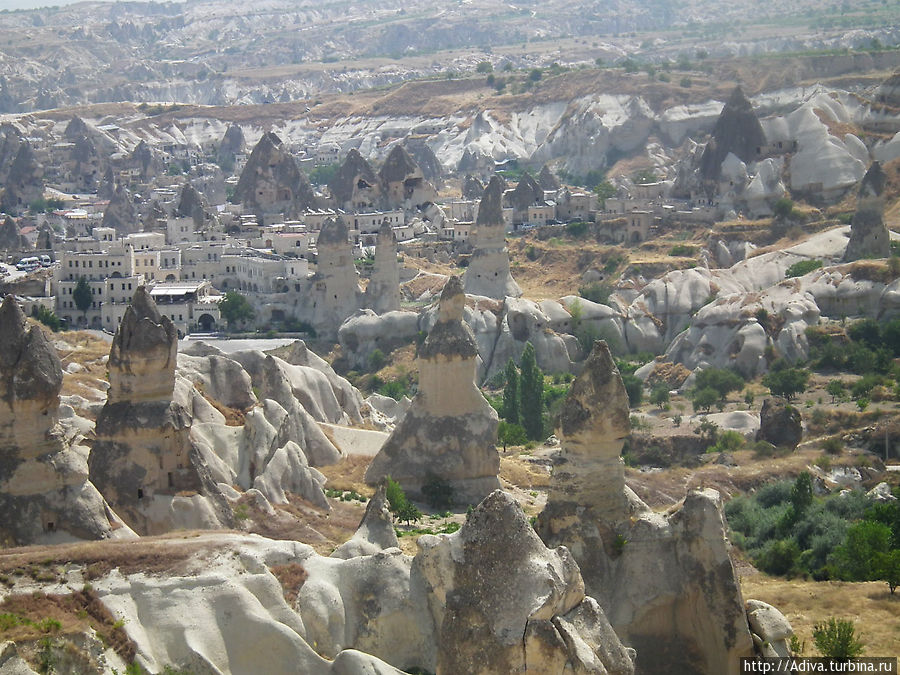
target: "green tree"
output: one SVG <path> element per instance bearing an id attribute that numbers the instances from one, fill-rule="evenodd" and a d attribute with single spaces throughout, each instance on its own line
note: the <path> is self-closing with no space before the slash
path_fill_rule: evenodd
<path id="1" fill-rule="evenodd" d="M 851 581 L 868 581 L 875 580 L 878 571 L 876 561 L 879 555 L 890 551 L 891 529 L 883 523 L 868 521 L 861 521 L 849 527 L 844 542 L 836 548 L 831 558 L 835 572 L 840 578 Z"/>
<path id="2" fill-rule="evenodd" d="M 830 617 L 827 621 L 815 624 L 813 630 L 813 639 L 817 649 L 823 657 L 839 659 L 845 659 L 857 657 L 863 653 L 864 645 L 856 634 L 854 622 L 847 620 Z"/>
<path id="3" fill-rule="evenodd" d="M 235 291 L 228 291 L 223 299 L 219 304 L 220 315 L 227 321 L 229 328 L 233 328 L 236 324 L 245 322 L 251 320 L 255 316 L 255 312 L 246 297 Z"/>
<path id="4" fill-rule="evenodd" d="M 694 411 L 697 412 L 701 411 L 708 412 L 713 404 L 715 404 L 720 398 L 718 391 L 710 387 L 700 389 L 696 388 L 692 390 L 691 401 Z"/>
<path id="5" fill-rule="evenodd" d="M 397 512 L 398 518 L 406 522 L 407 526 L 409 526 L 411 522 L 417 522 L 421 519 L 422 515 L 421 511 L 415 505 L 406 500 Z"/>
<path id="6" fill-rule="evenodd" d="M 813 487 L 810 473 L 804 471 L 797 476 L 791 489 L 790 498 L 794 513 L 796 518 L 801 519 L 813 502 Z"/>
<path id="7" fill-rule="evenodd" d="M 662 409 L 668 402 L 669 404 L 670 396 L 668 386 L 664 384 L 660 384 L 653 389 L 650 396 L 650 402 Z"/>
<path id="8" fill-rule="evenodd" d="M 798 394 L 806 390 L 810 373 L 806 370 L 794 367 L 789 367 L 783 363 L 776 362 L 772 367 L 772 371 L 765 375 L 761 380 L 762 384 L 768 388 L 773 395 L 781 396 L 790 401 Z"/>
<path id="9" fill-rule="evenodd" d="M 537 364 L 533 345 L 529 341 L 525 347 L 521 360 L 520 399 L 521 423 L 529 439 L 534 440 L 539 440 L 543 432 L 543 375 Z"/>
<path id="10" fill-rule="evenodd" d="M 520 421 L 519 375 L 519 371 L 511 357 L 506 365 L 505 374 L 505 383 L 503 394 L 502 416 L 509 424 L 518 426 Z"/>
<path id="11" fill-rule="evenodd" d="M 487 74 L 493 72 L 493 68 L 492 64 L 488 61 L 482 61 L 477 64 L 476 68 L 476 72 L 481 73 Z"/>
<path id="12" fill-rule="evenodd" d="M 629 406 L 633 408 L 637 407 L 641 404 L 643 396 L 643 383 L 636 375 L 625 373 L 621 377 L 627 394 L 629 399 Z"/>
<path id="13" fill-rule="evenodd" d="M 528 439 L 527 434 L 522 426 L 518 424 L 512 424 L 504 420 L 500 420 L 498 427 L 498 442 L 502 445 L 504 450 L 509 446 L 515 446 L 527 444 Z"/>
<path id="14" fill-rule="evenodd" d="M 710 388 L 714 389 L 719 395 L 719 400 L 725 400 L 728 394 L 741 388 L 744 384 L 744 380 L 740 375 L 733 371 L 725 369 L 715 368 L 706 368 L 697 374 L 695 380 L 695 388 L 699 390 Z"/>
<path id="15" fill-rule="evenodd" d="M 383 368 L 386 362 L 386 358 L 383 352 L 378 347 L 371 352 L 368 358 L 369 372 L 376 372 L 382 368 Z"/>
<path id="16" fill-rule="evenodd" d="M 31 316 L 50 328 L 53 332 L 57 332 L 62 328 L 62 323 L 58 316 L 53 311 L 42 305 L 34 305 L 32 308 Z"/>
<path id="17" fill-rule="evenodd" d="M 773 207 L 773 211 L 776 217 L 776 218 L 783 219 L 789 216 L 793 210 L 794 206 L 794 202 L 788 197 L 782 197 L 776 201 Z"/>
<path id="18" fill-rule="evenodd" d="M 78 280 L 72 294 L 72 298 L 77 308 L 85 317 L 87 310 L 91 307 L 93 300 L 93 295 L 89 284 L 86 277 L 82 276 Z"/>
<path id="19" fill-rule="evenodd" d="M 605 201 L 610 198 L 615 197 L 617 193 L 616 189 L 607 179 L 594 186 L 594 191 L 597 195 L 601 208 L 605 208 Z"/>
<path id="20" fill-rule="evenodd" d="M 877 554 L 875 558 L 876 574 L 879 579 L 888 583 L 891 595 L 893 595 L 897 587 L 900 586 L 900 549 L 893 549 L 891 551 Z"/>
<path id="21" fill-rule="evenodd" d="M 833 379 L 828 382 L 826 389 L 827 393 L 831 396 L 831 403 L 834 404 L 837 397 L 841 396 L 844 391 L 844 385 L 842 381 L 837 379 Z"/>
<path id="22" fill-rule="evenodd" d="M 407 498 L 400 484 L 389 476 L 385 476 L 385 494 L 388 501 L 390 511 L 397 513 L 407 502 Z"/>

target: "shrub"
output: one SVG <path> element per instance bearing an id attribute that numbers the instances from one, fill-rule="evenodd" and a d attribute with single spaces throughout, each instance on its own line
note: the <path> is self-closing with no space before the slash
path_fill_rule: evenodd
<path id="1" fill-rule="evenodd" d="M 788 267 L 785 273 L 785 277 L 788 278 L 800 277 L 822 267 L 823 264 L 821 260 L 816 260 L 811 259 L 799 261 Z"/>
<path id="2" fill-rule="evenodd" d="M 612 292 L 612 287 L 608 284 L 600 282 L 594 282 L 589 284 L 580 286 L 578 290 L 579 296 L 587 300 L 600 304 L 609 305 L 609 298 Z"/>
<path id="3" fill-rule="evenodd" d="M 678 244 L 670 249 L 668 255 L 675 257 L 692 257 L 694 254 L 696 249 L 692 246 L 684 244 Z"/>
<path id="4" fill-rule="evenodd" d="M 386 362 L 386 358 L 381 349 L 375 348 L 370 354 L 367 361 L 368 361 L 369 372 L 375 372 L 383 368 Z"/>
<path id="5" fill-rule="evenodd" d="M 390 476 L 386 476 L 386 499 L 388 500 L 389 508 L 392 512 L 397 513 L 402 506 L 407 502 L 407 499 L 404 491 L 398 482 L 393 480 Z"/>
<path id="6" fill-rule="evenodd" d="M 449 482 L 439 477 L 432 475 L 428 475 L 423 485 L 421 491 L 427 503 L 434 508 L 450 508 L 453 504 L 453 489 Z"/>
<path id="7" fill-rule="evenodd" d="M 633 408 L 638 406 L 641 404 L 643 393 L 643 382 L 637 377 L 632 374 L 622 374 L 622 380 L 624 385 L 629 399 L 629 405 Z"/>
<path id="8" fill-rule="evenodd" d="M 692 405 L 695 412 L 709 412 L 711 406 L 717 402 L 720 397 L 718 392 L 714 389 L 710 387 L 700 389 L 696 388 L 692 390 L 691 399 Z"/>
<path id="9" fill-rule="evenodd" d="M 801 553 L 798 545 L 792 540 L 783 539 L 769 542 L 754 562 L 758 568 L 770 574 L 785 575 L 794 572 Z"/>
<path id="10" fill-rule="evenodd" d="M 720 399 L 725 399 L 730 392 L 739 390 L 744 384 L 744 378 L 736 372 L 727 369 L 711 368 L 706 368 L 697 374 L 695 380 L 695 387 L 699 390 L 711 388 L 717 392 Z"/>
<path id="11" fill-rule="evenodd" d="M 853 658 L 863 654 L 864 645 L 856 634 L 854 622 L 847 620 L 830 617 L 827 621 L 815 624 L 813 630 L 813 639 L 817 649 L 823 657 L 841 659 Z"/>

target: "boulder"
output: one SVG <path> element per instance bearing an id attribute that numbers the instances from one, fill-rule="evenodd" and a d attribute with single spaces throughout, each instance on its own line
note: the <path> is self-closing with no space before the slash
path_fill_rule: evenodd
<path id="1" fill-rule="evenodd" d="M 760 427 L 755 439 L 771 443 L 777 447 L 795 448 L 801 441 L 803 432 L 800 410 L 781 397 L 769 397 L 764 400 L 760 412 Z"/>
<path id="2" fill-rule="evenodd" d="M 790 639 L 794 634 L 791 624 L 778 609 L 764 602 L 751 599 L 746 602 L 746 610 L 750 628 L 755 643 L 762 656 L 786 658 L 791 656 Z"/>

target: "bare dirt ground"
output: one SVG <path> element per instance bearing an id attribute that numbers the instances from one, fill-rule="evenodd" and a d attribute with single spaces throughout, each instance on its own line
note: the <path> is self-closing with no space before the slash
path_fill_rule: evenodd
<path id="1" fill-rule="evenodd" d="M 900 656 L 900 593 L 891 595 L 885 582 L 869 582 L 859 583 L 828 581 L 821 582 L 771 577 L 753 570 L 740 579 L 744 599 L 757 599 L 776 606 L 790 621 L 795 633 L 804 645 L 802 654 L 806 656 L 818 656 L 812 636 L 813 625 L 831 617 L 854 620 L 856 631 L 865 645 L 864 656 Z"/>

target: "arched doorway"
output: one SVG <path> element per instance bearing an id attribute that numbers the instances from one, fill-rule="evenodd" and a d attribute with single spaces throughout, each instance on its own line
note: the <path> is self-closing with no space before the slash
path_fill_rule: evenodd
<path id="1" fill-rule="evenodd" d="M 202 332 L 213 332 L 216 328 L 216 323 L 214 317 L 207 313 L 203 313 L 198 319 L 198 325 Z"/>

